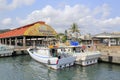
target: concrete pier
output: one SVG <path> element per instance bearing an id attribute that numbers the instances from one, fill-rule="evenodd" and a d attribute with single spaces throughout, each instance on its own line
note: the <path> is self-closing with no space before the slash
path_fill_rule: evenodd
<path id="1" fill-rule="evenodd" d="M 109 46 L 111 47 L 107 46 L 97 46 L 97 51 L 98 49 L 101 53 L 101 58 L 100 56 L 99 61 L 111 63 L 120 64 L 120 46 Z"/>
<path id="2" fill-rule="evenodd" d="M 24 48 L 14 48 L 13 52 L 11 52 L 0 54 L 0 57 L 7 57 L 14 56 L 23 55 L 27 55 L 28 53 L 26 49 Z"/>
<path id="3" fill-rule="evenodd" d="M 14 50 L 14 53 L 13 51 L 12 56 L 25 55 L 27 55 L 29 53 L 25 50 Z"/>
<path id="4" fill-rule="evenodd" d="M 120 64 L 120 56 L 115 56 L 105 55 L 101 55 L 101 57 L 99 59 L 100 62 L 106 62 L 111 63 Z"/>

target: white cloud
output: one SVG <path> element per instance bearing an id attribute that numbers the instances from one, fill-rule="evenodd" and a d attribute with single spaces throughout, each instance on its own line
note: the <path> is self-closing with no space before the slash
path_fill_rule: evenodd
<path id="1" fill-rule="evenodd" d="M 108 17 L 110 13 L 110 9 L 111 10 L 108 4 L 104 4 L 101 6 L 96 7 L 93 11 L 93 16 L 95 16 L 99 18 L 102 17 L 100 18 L 104 18 L 103 19 Z"/>
<path id="2" fill-rule="evenodd" d="M 104 4 L 92 10 L 84 5 L 75 5 L 73 6 L 65 5 L 64 9 L 56 9 L 53 7 L 49 5 L 48 5 L 42 9 L 40 10 L 36 10 L 34 11 L 25 18 L 26 19 L 17 18 L 18 23 L 21 25 L 25 25 L 33 22 L 40 21 L 40 20 L 44 21 L 48 24 L 52 26 L 52 27 L 56 29 L 57 32 L 64 32 L 64 30 L 69 28 L 73 22 L 77 23 L 80 28 L 82 33 L 97 33 L 103 31 L 112 31 L 114 26 L 116 29 L 120 27 L 117 26 L 120 26 L 120 17 L 112 18 L 108 18 L 110 13 L 110 9 L 108 5 L 106 4 Z"/>
<path id="3" fill-rule="evenodd" d="M 12 19 L 10 18 L 6 18 L 1 21 L 2 25 L 7 25 L 5 26 L 10 25 L 11 25 L 12 21 Z"/>
<path id="4" fill-rule="evenodd" d="M 20 7 L 24 5 L 30 5 L 34 3 L 36 1 L 34 0 L 12 0 L 11 4 L 10 2 L 9 4 L 7 0 L 0 0 L 0 11 L 8 10 L 15 9 L 18 7 Z"/>

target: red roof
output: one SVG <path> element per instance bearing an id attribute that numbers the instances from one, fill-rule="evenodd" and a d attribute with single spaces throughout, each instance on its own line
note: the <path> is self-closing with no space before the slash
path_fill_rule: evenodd
<path id="1" fill-rule="evenodd" d="M 30 27 L 35 24 L 37 23 L 44 24 L 45 24 L 45 22 L 39 21 L 37 22 L 23 26 L 9 31 L 7 32 L 2 33 L 0 34 L 0 38 L 4 38 L 18 36 L 23 36 L 25 31 Z"/>

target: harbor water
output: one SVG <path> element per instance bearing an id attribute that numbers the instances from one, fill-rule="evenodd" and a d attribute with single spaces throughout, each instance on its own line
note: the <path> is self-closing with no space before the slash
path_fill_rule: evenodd
<path id="1" fill-rule="evenodd" d="M 10 57 L 0 58 L 0 80 L 120 80 L 120 65 L 111 64 L 105 63 L 100 63 L 93 65 L 85 67 L 80 67 L 82 66 L 77 65 L 67 68 L 59 70 L 54 70 L 50 69 L 43 65 L 35 61 L 28 55 L 24 56 L 22 56 Z"/>

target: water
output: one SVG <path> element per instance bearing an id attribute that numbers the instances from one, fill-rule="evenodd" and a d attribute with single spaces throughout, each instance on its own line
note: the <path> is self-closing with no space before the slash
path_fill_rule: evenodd
<path id="1" fill-rule="evenodd" d="M 44 66 L 41 64 L 35 61 L 28 55 L 26 56 L 9 57 L 4 58 L 0 58 L 0 80 L 120 80 L 120 65 L 118 65 L 102 63 L 97 64 L 85 67 L 78 66 L 78 65 L 68 68 L 67 68 L 60 70 L 53 70 L 49 69 L 45 66 Z"/>

